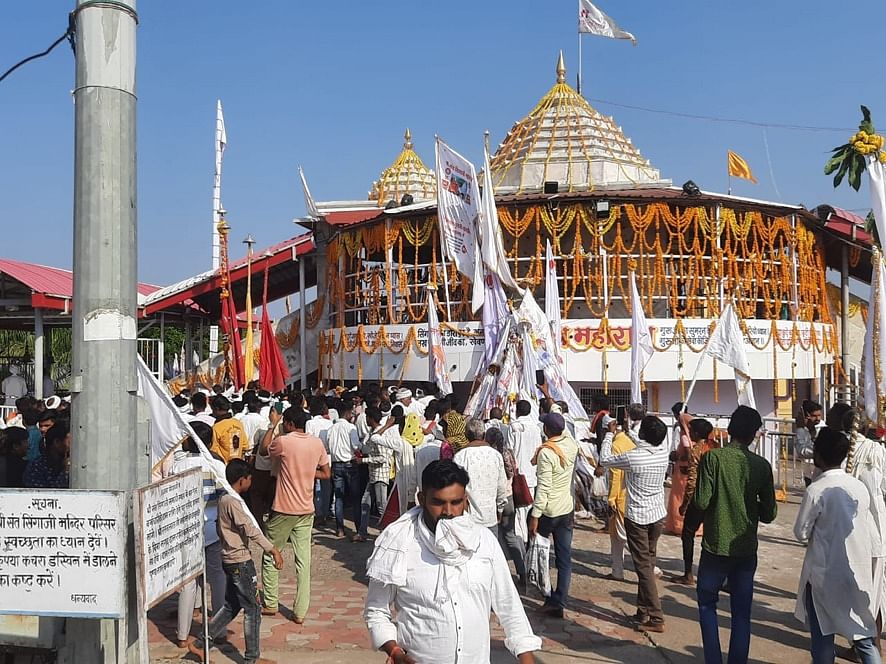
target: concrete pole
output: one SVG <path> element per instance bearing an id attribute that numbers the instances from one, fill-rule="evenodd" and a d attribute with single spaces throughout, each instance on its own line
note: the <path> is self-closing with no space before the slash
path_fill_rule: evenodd
<path id="1" fill-rule="evenodd" d="M 44 398 L 43 380 L 44 366 L 44 337 L 43 310 L 39 306 L 34 309 L 34 329 L 35 333 L 34 352 L 34 394 L 36 399 L 41 400 Z"/>
<path id="2" fill-rule="evenodd" d="M 301 375 L 300 380 L 300 385 L 302 390 L 306 389 L 308 385 L 307 380 L 306 354 L 306 318 L 307 316 L 305 280 L 305 265 L 306 257 L 298 258 L 299 270 L 299 303 L 300 307 L 299 320 L 299 344 L 300 366 Z"/>
<path id="3" fill-rule="evenodd" d="M 136 51 L 136 0 L 108 3 L 76 0 L 75 172 L 74 193 L 74 293 L 73 306 L 72 417 L 71 488 L 103 490 L 130 490 L 136 485 L 139 450 L 136 429 L 137 399 L 136 348 L 137 313 L 136 116 L 135 75 Z M 127 533 L 127 616 L 124 621 L 68 619 L 65 644 L 58 655 L 61 662 L 107 664 L 139 661 L 139 653 L 134 586 L 135 577 L 132 530 Z"/>

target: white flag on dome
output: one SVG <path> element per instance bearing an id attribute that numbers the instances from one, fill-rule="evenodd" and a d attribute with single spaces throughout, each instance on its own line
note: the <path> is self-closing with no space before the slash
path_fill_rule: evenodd
<path id="1" fill-rule="evenodd" d="M 629 39 L 635 46 L 637 41 L 634 35 L 621 29 L 612 18 L 607 15 L 597 8 L 593 3 L 588 0 L 579 0 L 579 33 L 585 33 L 617 39 Z"/>
<path id="2" fill-rule="evenodd" d="M 520 290 L 513 278 L 508 265 L 498 218 L 494 195 L 493 178 L 491 170 L 488 148 L 484 145 L 484 184 L 480 214 L 479 237 L 481 244 L 481 253 L 483 261 L 489 270 L 496 274 L 502 285 L 511 289 Z"/>

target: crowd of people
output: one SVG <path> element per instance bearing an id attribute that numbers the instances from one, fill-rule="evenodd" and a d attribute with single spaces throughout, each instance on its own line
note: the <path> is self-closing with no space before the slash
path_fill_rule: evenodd
<path id="1" fill-rule="evenodd" d="M 705 663 L 723 662 L 716 611 L 722 593 L 730 595 L 729 663 L 748 661 L 759 523 L 772 523 L 777 513 L 772 467 L 752 450 L 764 422 L 757 410 L 741 405 L 732 415 L 724 432 L 675 403 L 673 428 L 634 403 L 612 415 L 605 395 L 596 397 L 587 426 L 571 418 L 567 405 L 544 396 L 538 403 L 518 399 L 507 413 L 493 407 L 485 420 L 465 417 L 454 395 L 431 395 L 402 386 L 365 385 L 359 389 L 334 388 L 272 395 L 253 386 L 239 393 L 220 388 L 178 395 L 174 401 L 212 458 L 207 460 L 194 439 L 187 439 L 154 468 L 155 479 L 200 468 L 204 475 L 206 577 L 210 604 L 209 644 L 191 636 L 198 584 L 191 581 L 178 595 L 178 644 L 202 657 L 204 647 L 226 639 L 227 625 L 243 610 L 247 662 L 268 662 L 260 656 L 260 617 L 281 613 L 299 625 L 311 615 L 311 536 L 319 529 L 359 545 L 379 533 L 366 553 L 369 585 L 364 613 L 372 643 L 396 664 L 427 661 L 489 662 L 488 614 L 494 611 L 506 632 L 506 646 L 520 662 L 532 662 L 539 646 L 520 599 L 533 586 L 546 595 L 538 611 L 553 619 L 563 618 L 569 607 L 575 518 L 598 517 L 609 532 L 612 579 L 624 580 L 627 553 L 637 577 L 635 625 L 640 632 L 665 632 L 666 620 L 659 593 L 658 540 L 666 532 L 682 538 L 683 573 L 669 580 L 695 587 Z M 837 403 L 824 417 L 821 405 L 805 400 L 798 415 L 797 453 L 805 460 L 807 485 L 793 531 L 806 548 L 794 612 L 809 630 L 813 662 L 834 662 L 836 634 L 846 638 L 862 663 L 880 662 L 879 639 L 886 599 L 886 450 L 855 408 Z M 57 397 L 39 401 L 24 395 L 2 430 L 0 477 L 6 487 L 67 488 L 70 456 L 69 403 Z M 287 543 L 292 550 L 297 593 L 291 608 L 279 605 L 279 577 Z M 556 581 L 537 557 L 540 546 L 550 546 Z M 215 479 L 222 475 L 238 497 L 227 494 Z M 695 571 L 695 541 L 700 534 L 702 551 Z M 250 546 L 263 550 L 257 570 Z"/>

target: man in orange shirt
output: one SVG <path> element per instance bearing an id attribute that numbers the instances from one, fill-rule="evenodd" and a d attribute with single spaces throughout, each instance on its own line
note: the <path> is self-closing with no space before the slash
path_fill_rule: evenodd
<path id="1" fill-rule="evenodd" d="M 310 604 L 311 552 L 311 536 L 314 518 L 314 485 L 316 479 L 329 480 L 331 473 L 329 456 L 320 438 L 304 433 L 308 416 L 301 408 L 289 407 L 281 416 L 274 408 L 269 412 L 270 426 L 261 443 L 261 450 L 279 463 L 279 468 L 276 492 L 267 526 L 268 539 L 280 550 L 289 541 L 293 547 L 297 584 L 297 590 L 293 610 L 293 621 L 299 624 L 303 623 Z M 270 557 L 266 555 L 262 564 L 262 580 L 264 591 L 262 615 L 273 615 L 277 612 L 279 595 L 279 573 Z M 284 434 L 274 438 L 273 433 L 281 418 Z"/>
<path id="2" fill-rule="evenodd" d="M 614 468 L 610 468 L 610 485 L 608 499 L 608 503 L 611 510 L 610 527 L 611 562 L 611 577 L 620 581 L 624 580 L 624 558 L 627 539 L 624 522 L 627 497 L 627 490 L 624 480 L 624 471 Z M 643 404 L 636 403 L 628 406 L 626 410 L 626 421 L 617 423 L 624 427 L 615 437 L 613 441 L 613 454 L 621 454 L 635 448 L 640 423 L 647 413 Z"/>

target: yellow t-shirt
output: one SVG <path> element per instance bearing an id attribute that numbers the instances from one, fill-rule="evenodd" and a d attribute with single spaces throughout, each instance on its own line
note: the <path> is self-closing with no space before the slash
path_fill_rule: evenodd
<path id="1" fill-rule="evenodd" d="M 213 425 L 212 449 L 223 458 L 226 463 L 232 459 L 242 459 L 249 444 L 246 432 L 241 422 L 233 417 L 229 417 L 218 421 Z"/>

